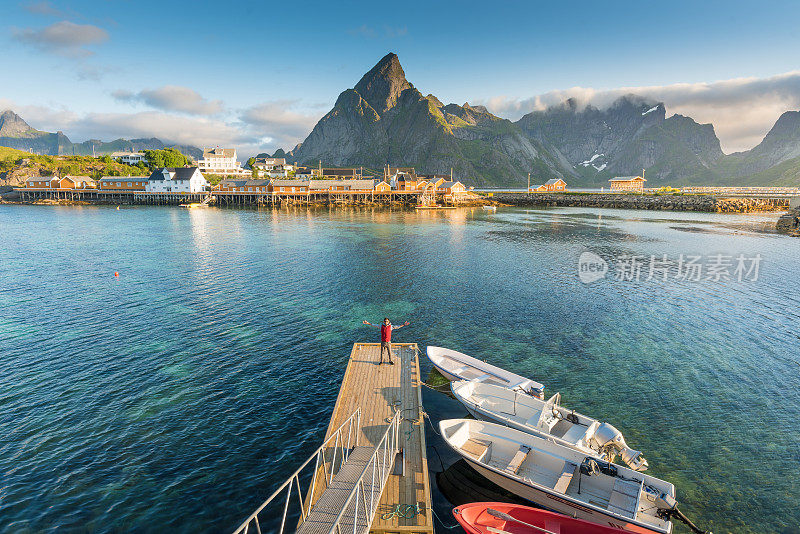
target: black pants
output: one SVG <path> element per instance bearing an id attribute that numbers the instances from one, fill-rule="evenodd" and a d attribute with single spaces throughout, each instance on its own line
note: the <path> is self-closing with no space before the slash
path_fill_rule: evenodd
<path id="1" fill-rule="evenodd" d="M 391 343 L 389 342 L 381 342 L 381 351 L 380 360 L 381 364 L 383 361 L 383 357 L 384 349 L 388 354 L 388 361 L 392 362 L 392 353 L 391 348 L 392 350 Z"/>

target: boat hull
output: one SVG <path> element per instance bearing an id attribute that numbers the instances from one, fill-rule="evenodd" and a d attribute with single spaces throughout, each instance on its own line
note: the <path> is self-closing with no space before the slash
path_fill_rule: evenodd
<path id="1" fill-rule="evenodd" d="M 476 462 L 468 457 L 464 456 L 470 466 L 487 479 L 510 492 L 537 505 L 566 515 L 571 517 L 614 528 L 642 534 L 665 534 L 665 532 L 647 528 L 589 508 L 571 501 L 563 496 L 548 492 L 531 485 L 524 484 L 514 479 L 502 475 Z"/>
<path id="2" fill-rule="evenodd" d="M 480 377 L 488 383 L 509 388 L 520 388 L 539 398 L 544 398 L 544 386 L 539 383 L 459 352 L 440 347 L 428 346 L 426 351 L 430 361 L 439 373 L 452 382 L 471 379 Z M 452 365 L 451 370 L 446 367 Z"/>
<path id="3" fill-rule="evenodd" d="M 517 424 L 513 421 L 495 417 L 488 412 L 479 410 L 467 402 L 463 400 L 461 396 L 456 395 L 456 399 L 460 401 L 470 414 L 476 419 L 502 425 L 539 437 L 552 440 L 560 444 L 599 458 L 606 459 L 601 455 L 591 449 L 580 447 L 534 428 L 524 425 Z"/>
<path id="4" fill-rule="evenodd" d="M 619 528 L 601 525 L 546 510 L 506 503 L 494 502 L 484 502 L 467 504 L 453 509 L 453 515 L 468 534 L 495 534 L 488 528 L 492 528 L 513 534 L 530 534 L 533 529 L 522 524 L 497 518 L 488 513 L 487 509 L 492 509 L 534 526 L 562 534 L 608 534 L 619 533 Z"/>

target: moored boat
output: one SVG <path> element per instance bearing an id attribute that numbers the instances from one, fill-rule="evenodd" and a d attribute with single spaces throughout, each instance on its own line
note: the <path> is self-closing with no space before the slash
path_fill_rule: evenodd
<path id="1" fill-rule="evenodd" d="M 442 436 L 449 445 L 483 476 L 507 490 L 531 502 L 551 510 L 594 523 L 634 532 L 668 534 L 673 530 L 667 505 L 674 502 L 675 490 L 673 484 L 648 475 L 591 457 L 582 452 L 547 439 L 498 424 L 474 420 L 457 419 L 441 421 L 439 425 Z"/>
<path id="2" fill-rule="evenodd" d="M 558 443 L 598 457 L 609 462 L 614 462 L 617 454 L 628 467 L 637 471 L 647 470 L 648 463 L 639 451 L 629 448 L 622 434 L 612 425 L 575 412 L 559 405 L 561 395 L 557 393 L 546 401 L 491 383 L 472 381 L 458 381 L 451 384 L 452 393 L 467 409 L 476 418 L 502 424 L 519 430 L 552 439 Z"/>
<path id="3" fill-rule="evenodd" d="M 477 502 L 453 508 L 453 515 L 468 534 L 495 534 L 499 531 L 511 534 L 529 534 L 535 532 L 566 534 L 608 534 L 619 533 L 619 529 L 594 523 L 541 509 L 514 504 L 495 502 Z M 542 530 L 536 531 L 535 527 Z"/>
<path id="4" fill-rule="evenodd" d="M 541 399 L 544 395 L 544 384 L 526 378 L 457 351 L 441 347 L 428 346 L 426 352 L 430 360 L 439 372 L 451 381 L 472 380 L 494 384 L 511 389 L 520 391 Z"/>

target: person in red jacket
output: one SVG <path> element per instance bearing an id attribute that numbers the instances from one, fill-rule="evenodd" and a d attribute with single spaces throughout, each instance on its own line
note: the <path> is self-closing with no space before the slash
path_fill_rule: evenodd
<path id="1" fill-rule="evenodd" d="M 388 354 L 388 364 L 393 365 L 392 357 L 391 336 L 392 330 L 401 328 L 410 324 L 408 321 L 399 326 L 393 326 L 388 318 L 384 318 L 383 324 L 378 325 L 372 324 L 365 320 L 362 323 L 366 325 L 376 327 L 380 327 L 381 335 L 381 352 L 379 365 L 383 363 L 383 355 L 385 349 Z"/>

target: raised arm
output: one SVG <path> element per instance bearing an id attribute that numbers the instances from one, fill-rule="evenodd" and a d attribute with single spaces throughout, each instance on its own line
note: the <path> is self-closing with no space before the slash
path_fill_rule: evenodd
<path id="1" fill-rule="evenodd" d="M 369 322 L 365 320 L 364 319 L 363 324 L 366 325 L 374 327 L 378 327 L 380 325 L 375 325 Z"/>
<path id="2" fill-rule="evenodd" d="M 410 325 L 410 322 L 407 321 L 401 325 L 397 326 L 393 326 L 393 329 L 396 330 L 408 325 Z"/>

